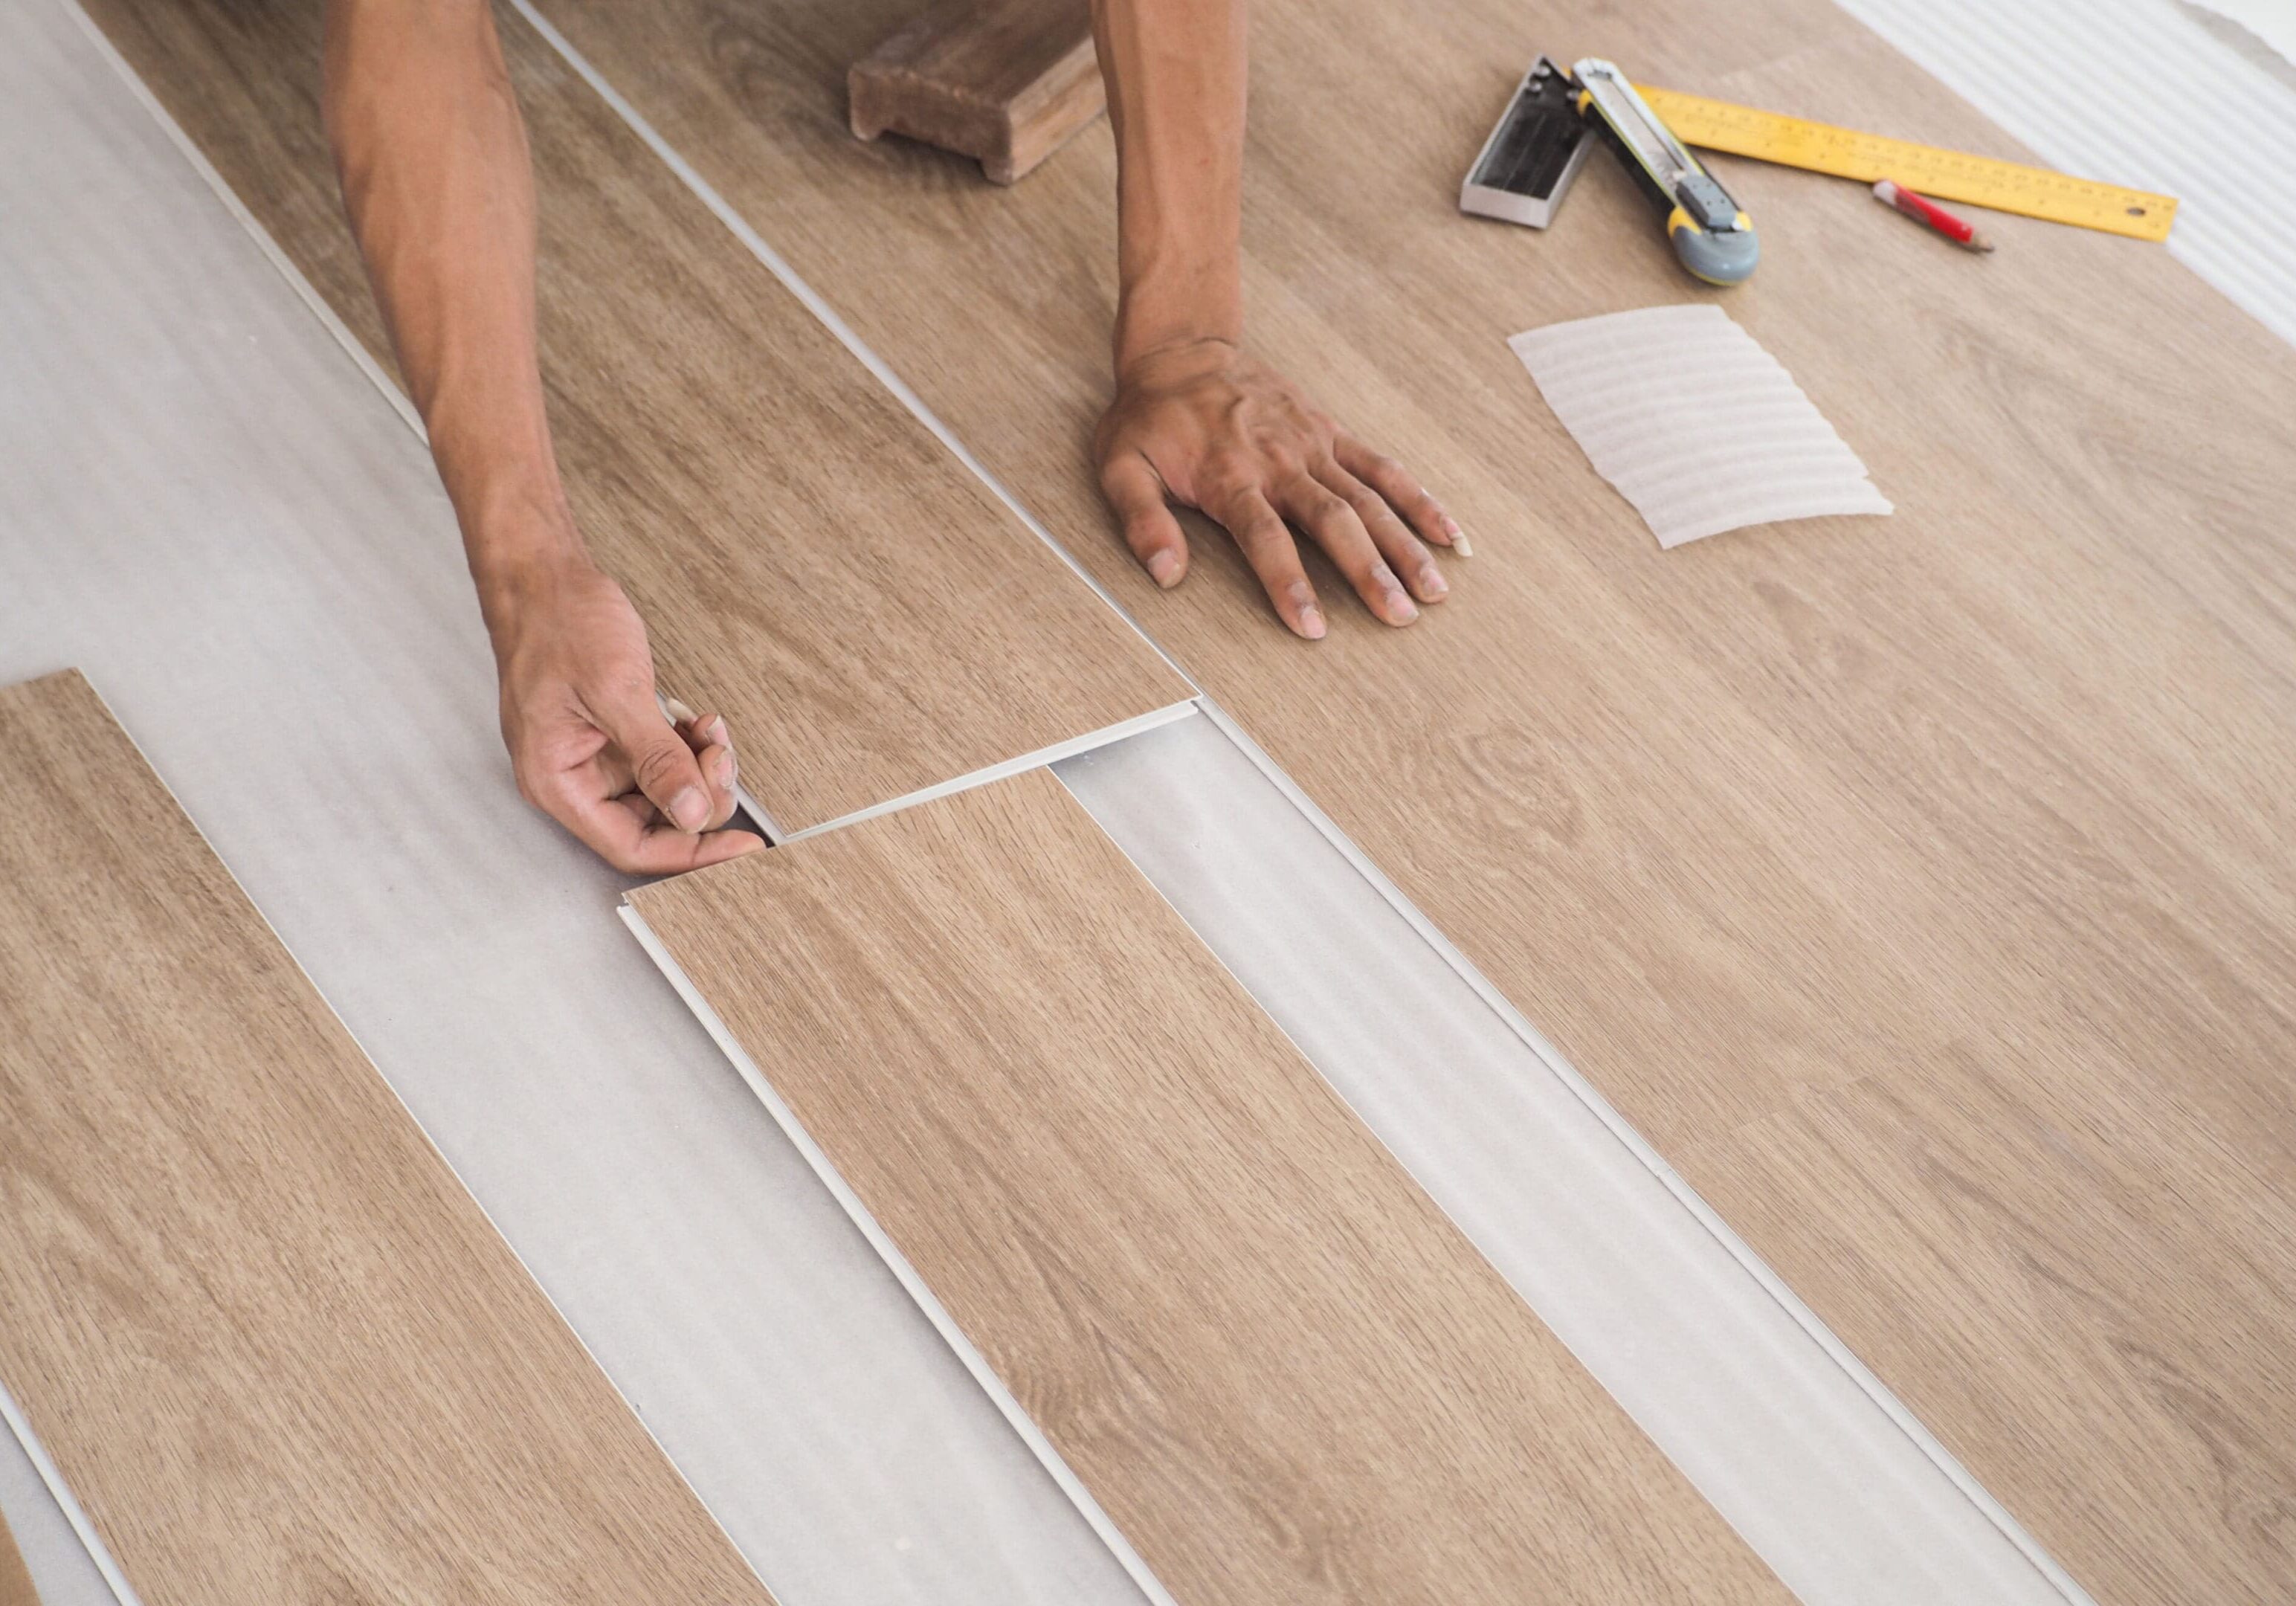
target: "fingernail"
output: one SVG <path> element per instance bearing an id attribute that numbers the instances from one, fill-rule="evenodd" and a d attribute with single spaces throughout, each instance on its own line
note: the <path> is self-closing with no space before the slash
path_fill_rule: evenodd
<path id="1" fill-rule="evenodd" d="M 1429 561 L 1418 571 L 1422 594 L 1430 598 L 1439 598 L 1447 595 L 1448 591 L 1447 582 L 1432 561 Z"/>
<path id="2" fill-rule="evenodd" d="M 1326 625 L 1319 608 L 1312 602 L 1300 608 L 1298 614 L 1300 633 L 1308 640 L 1321 640 L 1326 633 Z"/>
<path id="3" fill-rule="evenodd" d="M 1146 567 L 1152 578 L 1160 588 L 1168 589 L 1177 584 L 1180 578 L 1180 565 L 1177 554 L 1168 549 L 1156 551 L 1148 560 Z"/>
<path id="4" fill-rule="evenodd" d="M 725 721 L 721 716 L 713 718 L 706 740 L 711 744 L 724 745 L 729 742 L 729 733 Z"/>
<path id="5" fill-rule="evenodd" d="M 1451 549 L 1458 555 L 1464 558 L 1470 558 L 1474 554 L 1472 544 L 1457 522 L 1447 515 L 1443 521 L 1445 529 L 1450 539 Z"/>
<path id="6" fill-rule="evenodd" d="M 694 711 L 677 699 L 671 697 L 663 697 L 661 701 L 670 718 L 676 723 L 690 723 L 695 717 Z"/>
<path id="7" fill-rule="evenodd" d="M 730 791 L 735 783 L 736 766 L 734 755 L 729 751 L 722 756 L 715 766 L 718 783 L 720 787 Z"/>
<path id="8" fill-rule="evenodd" d="M 689 786 L 681 790 L 672 799 L 668 810 L 670 819 L 679 829 L 691 832 L 698 832 L 707 822 L 709 812 L 709 803 L 698 788 Z"/>
<path id="9" fill-rule="evenodd" d="M 1377 575 L 1383 611 L 1392 623 L 1408 622 L 1416 619 L 1418 610 L 1415 604 L 1391 572 L 1383 570 Z"/>

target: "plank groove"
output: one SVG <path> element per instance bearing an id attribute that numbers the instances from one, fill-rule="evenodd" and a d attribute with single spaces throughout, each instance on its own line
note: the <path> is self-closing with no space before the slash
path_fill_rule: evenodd
<path id="1" fill-rule="evenodd" d="M 956 181 L 931 153 L 854 145 L 840 125 L 836 73 L 901 14 L 898 0 L 539 2 L 558 27 L 784 255 L 1398 884 L 1647 1135 L 2087 1586 L 2112 1602 L 2278 1602 L 2296 1577 L 2295 1504 L 2296 1389 L 2276 1357 L 2295 1353 L 2296 1064 L 2296 357 L 2157 249 L 2010 217 L 1982 262 L 1893 219 L 1852 185 L 1742 162 L 1724 165 L 1766 236 L 1762 270 L 1721 302 L 1794 375 L 1899 507 L 1895 517 L 1754 529 L 1662 554 L 1546 412 L 1504 338 L 1561 319 L 1708 297 L 1680 274 L 1612 164 L 1592 165 L 1555 228 L 1540 234 L 1458 217 L 1457 178 L 1531 53 L 1595 49 L 1666 86 L 2013 159 L 2015 143 L 1824 0 L 1668 0 L 1625 9 L 1461 0 L 1434 14 L 1368 4 L 1258 5 L 1244 241 L 1252 343 L 1437 488 L 1477 541 L 1448 602 L 1400 634 L 1341 607 L 1318 646 L 1287 640 L 1224 542 L 1201 540 L 1189 584 L 1160 594 L 1125 553 L 1085 461 L 1113 302 L 1112 150 L 1101 127 L 1011 193 Z M 2156 1188 L 2184 1217 L 2155 1230 L 2081 1200 L 2101 1176 Z M 1966 1210 L 1964 1184 L 1999 1190 L 2005 1209 Z M 2186 1188 L 2179 1169 L 2205 1155 L 2221 1178 Z M 2015 1109 L 2009 1126 L 1971 1125 L 1972 1108 Z"/>
<path id="2" fill-rule="evenodd" d="M 691 703 L 723 709 L 742 747 L 744 785 L 782 827 L 793 832 L 1077 738 L 1185 700 L 1191 690 L 847 353 L 513 12 L 497 19 L 535 156 L 539 206 L 537 312 L 548 406 L 573 512 L 601 564 L 624 584 L 648 625 L 664 688 Z M 89 12 L 324 299 L 390 373 L 396 368 L 341 208 L 318 111 L 321 7 L 283 0 L 91 0 Z"/>
<path id="3" fill-rule="evenodd" d="M 0 947 L 0 1377 L 140 1597 L 152 1606 L 227 1606 L 310 1601 L 770 1604 L 770 1598 L 82 679 L 69 672 L 0 691 L 0 881 L 10 892 Z"/>
<path id="4" fill-rule="evenodd" d="M 1431 1202 L 1050 774 L 1038 771 L 633 893 L 629 901 L 873 1216 L 1156 1575 L 1184 1605 L 1293 1603 L 1785 1602 L 1782 1587 Z"/>

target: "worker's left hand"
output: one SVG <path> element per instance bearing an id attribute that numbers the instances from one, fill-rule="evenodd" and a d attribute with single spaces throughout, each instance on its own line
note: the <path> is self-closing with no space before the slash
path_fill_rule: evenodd
<path id="1" fill-rule="evenodd" d="M 1393 626 L 1407 625 L 1449 590 L 1427 544 L 1471 553 L 1460 528 L 1407 471 L 1341 430 L 1287 379 L 1225 340 L 1204 340 L 1162 348 L 1132 360 L 1119 374 L 1116 398 L 1100 424 L 1095 443 L 1102 488 L 1123 523 L 1128 545 L 1158 585 L 1169 589 L 1185 576 L 1189 547 L 1168 501 L 1196 508 L 1225 527 L 1238 545 L 1284 623 L 1303 638 L 1320 639 L 1327 626 L 1295 544 L 1295 529 L 1321 546 L 1374 616 Z"/>

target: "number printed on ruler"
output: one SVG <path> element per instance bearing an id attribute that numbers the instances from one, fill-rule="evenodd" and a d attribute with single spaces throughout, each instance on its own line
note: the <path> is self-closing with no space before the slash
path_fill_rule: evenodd
<path id="1" fill-rule="evenodd" d="M 1933 199 L 1958 201 L 2153 242 L 2167 238 L 2178 204 L 2172 197 L 2091 181 L 2046 169 L 1920 144 L 1640 85 L 1640 93 L 1680 140 L 1690 145 L 1867 182 L 1888 178 Z"/>

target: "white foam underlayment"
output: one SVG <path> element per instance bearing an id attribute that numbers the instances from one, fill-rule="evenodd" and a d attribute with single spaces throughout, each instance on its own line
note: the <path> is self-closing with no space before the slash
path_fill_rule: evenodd
<path id="1" fill-rule="evenodd" d="M 1060 764 L 1062 779 L 1468 1234 L 1806 1602 L 1869 1606 L 2088 1599 L 1585 1084 L 1216 708 L 1205 718 L 1182 720 Z M 2256 205 L 2227 150 L 2285 148 L 2296 97 L 2160 1 L 1842 0 L 1847 8 L 2058 166 L 2176 193 L 2185 201 L 2171 250 L 2282 335 L 2296 340 L 2296 282 L 2284 211 Z M 914 396 L 523 0 L 512 0 L 752 250 L 1045 540 L 1053 540 Z M 83 16 L 69 8 L 286 278 L 417 431 L 410 409 Z M 37 1463 L 45 1462 L 10 1405 L 3 1410 Z M 1041 1434 L 1013 1424 L 1042 1458 Z"/>
<path id="2" fill-rule="evenodd" d="M 1719 307 L 1682 302 L 1558 323 L 1513 335 L 1508 343 L 1595 469 L 1633 504 L 1664 548 L 1747 526 L 1828 515 L 1890 513 L 1892 506 L 1870 482 L 1864 464 L 1780 364 Z"/>
<path id="3" fill-rule="evenodd" d="M 2281 175 L 2296 146 L 2296 90 L 2211 34 L 2166 0 L 1838 0 L 1839 4 L 2052 165 L 2072 174 L 2176 195 L 2181 203 L 2166 249 L 2283 339 L 2296 344 L 2296 208 L 2287 203 Z M 1916 138 L 1918 130 L 1874 130 Z"/>

